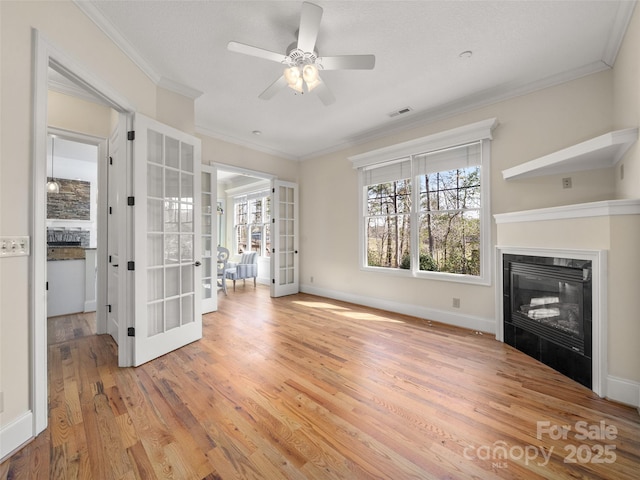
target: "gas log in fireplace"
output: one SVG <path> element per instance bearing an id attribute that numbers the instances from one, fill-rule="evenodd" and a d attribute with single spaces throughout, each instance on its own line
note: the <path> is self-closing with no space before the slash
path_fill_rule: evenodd
<path id="1" fill-rule="evenodd" d="M 563 258 L 504 254 L 503 261 L 504 340 L 508 344 L 546 364 L 587 387 L 592 388 L 592 261 Z"/>

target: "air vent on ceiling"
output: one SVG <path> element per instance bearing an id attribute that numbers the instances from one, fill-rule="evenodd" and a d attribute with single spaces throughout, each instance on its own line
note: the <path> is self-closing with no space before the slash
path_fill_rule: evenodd
<path id="1" fill-rule="evenodd" d="M 391 118 L 406 114 L 412 111 L 413 110 L 409 107 L 405 107 L 403 108 L 398 110 L 390 113 L 387 115 Z"/>

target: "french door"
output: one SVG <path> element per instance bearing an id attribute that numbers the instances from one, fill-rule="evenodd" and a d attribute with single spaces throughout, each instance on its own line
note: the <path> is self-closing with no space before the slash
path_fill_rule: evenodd
<path id="1" fill-rule="evenodd" d="M 201 338 L 202 334 L 201 299 L 201 215 L 200 140 L 194 137 L 139 114 L 134 116 L 133 171 L 135 198 L 127 202 L 135 205 L 134 224 L 134 262 L 119 263 L 128 270 L 134 270 L 134 292 L 129 292 L 134 308 L 134 328 L 129 334 L 134 336 L 133 365 L 139 365 Z"/>
<path id="2" fill-rule="evenodd" d="M 202 313 L 208 313 L 217 310 L 217 248 L 218 242 L 217 221 L 218 217 L 217 208 L 217 190 L 216 186 L 217 179 L 215 167 L 203 165 L 201 168 L 201 208 L 202 230 L 201 246 L 202 270 Z"/>
<path id="3" fill-rule="evenodd" d="M 271 297 L 278 297 L 298 293 L 299 289 L 298 258 L 298 187 L 296 183 L 272 180 L 272 198 L 271 202 L 273 213 L 273 230 L 271 264 L 272 281 L 271 286 Z"/>

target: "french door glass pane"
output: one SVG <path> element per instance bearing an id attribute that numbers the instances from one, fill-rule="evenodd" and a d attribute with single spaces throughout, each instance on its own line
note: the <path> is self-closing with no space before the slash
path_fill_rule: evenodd
<path id="1" fill-rule="evenodd" d="M 165 165 L 171 167 L 175 168 L 179 168 L 179 141 L 166 136 L 166 141 L 165 145 L 166 149 L 166 156 Z"/>

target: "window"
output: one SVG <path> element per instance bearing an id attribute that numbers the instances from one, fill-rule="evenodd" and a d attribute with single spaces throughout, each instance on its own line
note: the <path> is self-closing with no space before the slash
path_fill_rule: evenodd
<path id="1" fill-rule="evenodd" d="M 444 139 L 440 135 L 351 158 L 359 170 L 362 205 L 361 240 L 363 268 L 429 278 L 486 284 L 490 282 L 491 264 L 489 207 L 489 135 L 469 140 L 474 134 L 465 133 L 463 128 Z M 495 121 L 487 121 L 489 134 Z M 393 158 L 393 153 L 404 153 L 404 156 Z M 473 124 L 471 131 L 476 132 L 478 124 Z M 468 140 L 463 143 L 451 144 L 457 140 Z"/>
<path id="2" fill-rule="evenodd" d="M 270 198 L 268 190 L 254 194 L 239 196 L 234 198 L 234 230 L 235 234 L 234 243 L 234 248 L 236 253 L 241 253 L 249 251 L 256 251 L 261 256 L 270 256 L 271 244 L 271 217 Z"/>

